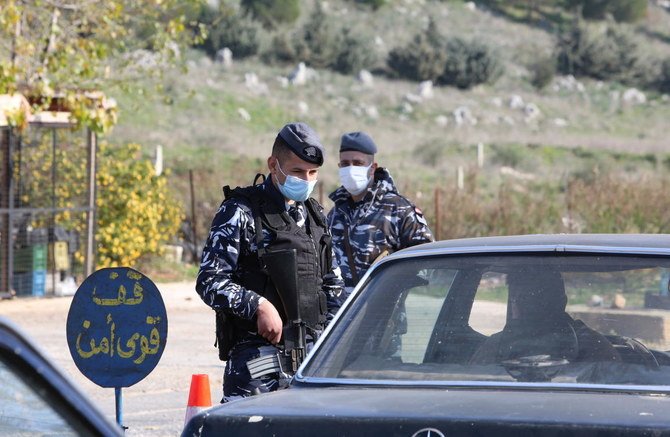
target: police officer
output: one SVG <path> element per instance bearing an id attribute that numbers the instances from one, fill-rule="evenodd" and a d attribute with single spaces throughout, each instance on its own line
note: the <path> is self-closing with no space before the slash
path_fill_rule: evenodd
<path id="1" fill-rule="evenodd" d="M 339 153 L 339 175 L 341 186 L 328 196 L 335 204 L 328 216 L 328 224 L 333 237 L 333 243 L 336 260 L 341 270 L 347 294 L 351 291 L 358 281 L 377 258 L 404 248 L 432 241 L 433 237 L 422 212 L 406 198 L 399 194 L 388 170 L 377 165 L 373 158 L 378 149 L 371 137 L 363 132 L 353 132 L 342 135 Z"/>
<path id="2" fill-rule="evenodd" d="M 296 261 L 292 268 L 280 267 L 287 271 L 295 271 L 299 286 L 297 292 L 307 343 L 313 342 L 339 308 L 343 282 L 332 256 L 331 239 L 321 207 L 316 200 L 309 197 L 317 181 L 318 172 L 324 158 L 324 149 L 316 133 L 305 123 L 289 123 L 282 128 L 275 140 L 271 155 L 267 160 L 269 175 L 261 182 L 257 179 L 252 186 L 231 190 L 225 186 L 226 197 L 214 218 L 208 239 L 203 250 L 196 288 L 203 301 L 217 312 L 217 339 L 221 359 L 226 361 L 223 385 L 224 402 L 258 393 L 276 390 L 287 376 L 291 376 L 290 365 L 280 359 L 285 356 L 283 327 L 289 323 L 282 301 L 286 296 L 281 295 L 287 285 L 268 271 L 264 255 L 283 250 L 296 250 Z M 280 366 L 272 368 L 269 373 L 251 376 L 247 363 L 266 357 L 274 359 Z"/>

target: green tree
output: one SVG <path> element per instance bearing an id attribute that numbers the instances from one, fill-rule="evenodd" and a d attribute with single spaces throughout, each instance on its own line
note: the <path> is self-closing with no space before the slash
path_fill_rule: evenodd
<path id="1" fill-rule="evenodd" d="M 136 83 L 136 79 L 152 74 L 160 74 L 167 64 L 179 60 L 180 46 L 201 36 L 202 27 L 187 21 L 195 6 L 204 0 L 90 0 L 86 1 L 42 0 L 29 1 L 5 0 L 0 8 L 0 93 L 22 92 L 48 98 L 57 94 L 72 94 L 82 90 L 107 89 L 116 85 L 130 85 Z"/>
<path id="2" fill-rule="evenodd" d="M 566 4 L 570 8 L 578 10 L 584 18 L 599 20 L 604 19 L 610 14 L 617 22 L 634 22 L 643 18 L 647 14 L 648 0 L 568 0 Z"/>
<path id="3" fill-rule="evenodd" d="M 446 51 L 446 40 L 440 32 L 434 20 L 431 18 L 426 29 L 416 34 L 411 42 L 405 46 L 392 49 L 389 54 L 387 60 L 387 64 L 391 70 L 399 76 L 404 78 L 418 81 L 429 80 L 437 81 L 444 71 L 447 56 Z"/>
<path id="4" fill-rule="evenodd" d="M 98 267 L 119 266 L 133 266 L 144 255 L 160 253 L 161 246 L 169 241 L 178 231 L 183 215 L 180 205 L 168 189 L 166 175 L 157 176 L 152 162 L 141 157 L 139 144 L 115 146 L 102 142 L 100 146 L 98 156 L 97 187 L 96 259 Z M 20 200 L 23 204 L 46 207 L 51 206 L 52 186 L 55 194 L 55 206 L 59 208 L 71 208 L 81 206 L 81 200 L 86 197 L 86 167 L 81 165 L 85 160 L 86 147 L 69 143 L 58 149 L 52 159 L 52 140 L 49 132 L 45 132 L 39 145 L 23 156 L 22 193 Z M 61 227 L 85 235 L 85 214 L 71 211 L 57 213 L 55 220 Z M 53 164 L 59 169 L 59 182 L 53 188 L 51 172 Z M 75 253 L 76 261 L 83 263 L 84 255 L 81 250 Z M 32 226 L 41 227 L 50 224 L 34 222 Z"/>
<path id="5" fill-rule="evenodd" d="M 274 28 L 281 24 L 289 24 L 296 21 L 300 14 L 300 5 L 298 0 L 241 0 L 240 5 L 243 10 L 259 21 L 267 28 Z"/>
<path id="6" fill-rule="evenodd" d="M 304 25 L 299 32 L 295 34 L 293 39 L 295 51 L 298 58 L 307 62 L 311 66 L 317 68 L 329 68 L 333 63 L 340 51 L 341 43 L 339 33 L 333 26 L 332 22 L 318 2 L 316 2 L 315 7 L 307 22 Z"/>

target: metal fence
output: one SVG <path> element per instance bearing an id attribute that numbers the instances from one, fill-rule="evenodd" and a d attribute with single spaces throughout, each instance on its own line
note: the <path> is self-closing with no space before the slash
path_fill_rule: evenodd
<path id="1" fill-rule="evenodd" d="M 72 294 L 83 279 L 92 273 L 94 264 L 95 173 L 96 135 L 87 130 L 73 130 L 69 123 L 39 123 L 31 123 L 21 134 L 7 127 L 0 127 L 0 291 L 3 295 L 32 296 L 61 295 Z"/>

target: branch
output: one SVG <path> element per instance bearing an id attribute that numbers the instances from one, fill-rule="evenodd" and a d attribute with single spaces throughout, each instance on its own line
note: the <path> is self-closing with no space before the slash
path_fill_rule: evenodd
<path id="1" fill-rule="evenodd" d="M 57 24 L 58 24 L 58 18 L 60 14 L 58 7 L 54 7 L 51 17 L 51 21 L 49 33 L 46 45 L 43 52 L 43 56 L 41 62 L 42 66 L 46 72 L 47 64 L 49 59 L 49 55 L 53 52 L 55 44 Z"/>

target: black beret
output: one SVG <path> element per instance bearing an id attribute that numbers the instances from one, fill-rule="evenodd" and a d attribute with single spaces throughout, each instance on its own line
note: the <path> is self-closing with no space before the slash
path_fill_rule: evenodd
<path id="1" fill-rule="evenodd" d="M 352 133 L 347 133 L 342 136 L 341 141 L 340 152 L 349 151 L 356 151 L 364 153 L 364 154 L 373 155 L 377 152 L 377 147 L 376 145 L 370 136 L 363 132 L 350 132 Z"/>
<path id="2" fill-rule="evenodd" d="M 322 165 L 324 160 L 324 148 L 317 134 L 311 127 L 304 123 L 300 122 L 286 124 L 282 129 L 278 135 L 295 154 L 303 160 L 315 164 Z"/>

